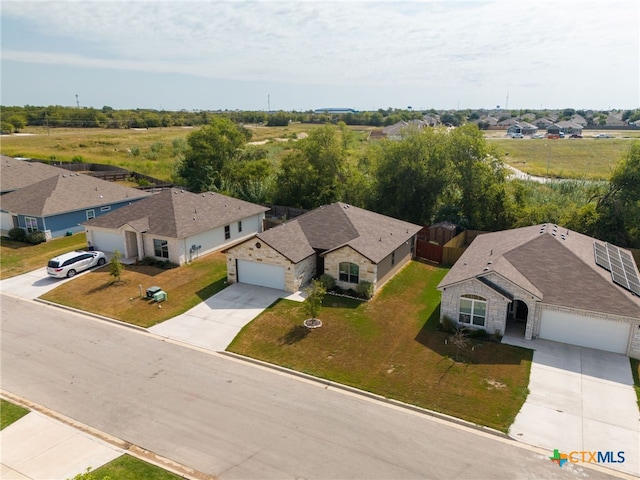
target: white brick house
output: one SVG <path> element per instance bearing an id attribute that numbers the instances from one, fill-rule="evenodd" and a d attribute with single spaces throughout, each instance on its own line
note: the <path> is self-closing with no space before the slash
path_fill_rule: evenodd
<path id="1" fill-rule="evenodd" d="M 227 257 L 227 275 L 229 283 L 240 282 L 254 284 L 295 292 L 312 279 L 324 273 L 334 277 L 338 286 L 345 289 L 354 289 L 362 280 L 371 283 L 375 291 L 379 288 L 413 257 L 416 234 L 422 227 L 342 203 L 335 203 L 316 209 L 279 226 L 258 234 L 247 240 L 224 251 Z"/>
<path id="2" fill-rule="evenodd" d="M 592 238 L 551 224 L 544 224 L 511 230 L 480 235 L 473 242 L 437 287 L 442 292 L 441 315 L 470 328 L 483 328 L 490 333 L 521 335 L 526 339 L 541 338 L 625 354 L 640 359 L 640 297 L 636 294 L 638 270 L 629 251 L 607 245 Z M 622 260 L 625 277 L 612 275 L 614 254 Z M 611 253 L 611 264 L 607 270 L 609 257 Z M 603 253 L 596 255 L 597 248 Z"/>

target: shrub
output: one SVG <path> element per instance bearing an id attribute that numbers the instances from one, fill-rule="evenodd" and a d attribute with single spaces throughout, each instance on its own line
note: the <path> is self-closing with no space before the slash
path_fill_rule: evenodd
<path id="1" fill-rule="evenodd" d="M 473 328 L 475 329 L 470 329 L 468 333 L 469 337 L 474 338 L 483 338 L 487 337 L 487 333 L 486 330 L 481 328 L 477 329 Z"/>
<path id="2" fill-rule="evenodd" d="M 322 284 L 326 291 L 330 291 L 336 288 L 336 282 L 335 278 L 328 274 L 322 274 L 319 278 L 320 283 Z"/>
<path id="3" fill-rule="evenodd" d="M 13 133 L 14 129 L 14 127 L 11 123 L 7 122 L 1 122 L 1 124 L 0 129 L 2 134 L 9 134 Z"/>
<path id="4" fill-rule="evenodd" d="M 26 239 L 27 234 L 25 230 L 19 227 L 15 227 L 11 229 L 10 229 L 8 233 L 9 240 L 10 239 L 16 241 L 24 242 Z"/>
<path id="5" fill-rule="evenodd" d="M 140 154 L 140 148 L 137 146 L 132 146 L 130 150 L 132 155 L 135 157 L 139 156 Z"/>
<path id="6" fill-rule="evenodd" d="M 441 320 L 440 324 L 441 330 L 447 333 L 453 333 L 458 330 L 458 326 L 456 322 L 448 316 L 444 316 Z"/>
<path id="7" fill-rule="evenodd" d="M 374 289 L 372 283 L 367 281 L 360 281 L 356 287 L 356 291 L 359 296 L 368 300 L 373 297 Z"/>
<path id="8" fill-rule="evenodd" d="M 74 155 L 71 160 L 72 163 L 84 163 L 85 160 L 83 156 L 81 155 Z"/>
<path id="9" fill-rule="evenodd" d="M 44 232 L 40 231 L 35 231 L 26 235 L 26 241 L 31 244 L 36 245 L 42 243 L 46 241 L 46 236 Z"/>

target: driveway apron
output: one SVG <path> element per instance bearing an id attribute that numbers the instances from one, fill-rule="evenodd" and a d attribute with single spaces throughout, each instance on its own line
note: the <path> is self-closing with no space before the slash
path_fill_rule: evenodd
<path id="1" fill-rule="evenodd" d="M 504 342 L 535 349 L 531 369 L 528 398 L 508 432 L 511 437 L 525 443 L 549 449 L 551 455 L 556 448 L 562 453 L 579 452 L 612 452 L 615 459 L 620 451 L 624 452 L 624 462 L 608 462 L 600 465 L 638 475 L 640 474 L 640 416 L 634 389 L 629 359 L 623 355 L 538 339 L 528 342 L 510 341 L 506 336 Z"/>
<path id="2" fill-rule="evenodd" d="M 185 342 L 189 344 L 216 351 L 224 351 L 242 328 L 280 298 L 285 298 L 301 301 L 301 296 L 280 290 L 239 283 L 234 283 L 183 314 L 161 323 L 148 329 L 151 333 Z"/>

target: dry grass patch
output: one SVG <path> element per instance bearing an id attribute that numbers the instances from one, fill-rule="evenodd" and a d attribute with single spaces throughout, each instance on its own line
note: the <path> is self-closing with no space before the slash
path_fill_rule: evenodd
<path id="1" fill-rule="evenodd" d="M 308 331 L 301 326 L 306 316 L 299 303 L 280 300 L 243 329 L 229 347 L 231 351 L 328 379 L 506 431 L 526 399 L 531 357 L 530 350 L 495 343 L 472 340 L 470 348 L 460 353 L 460 362 L 455 362 L 455 348 L 445 342 L 450 335 L 438 330 L 440 294 L 435 287 L 446 273 L 444 269 L 413 261 L 382 289 L 373 300 L 367 303 L 331 296 L 326 297 L 319 316 L 323 323 L 321 328 Z"/>
<path id="2" fill-rule="evenodd" d="M 173 317 L 186 311 L 226 287 L 226 264 L 224 255 L 218 252 L 201 258 L 191 264 L 167 270 L 149 266 L 126 266 L 118 283 L 109 273 L 109 265 L 90 272 L 60 286 L 41 297 L 46 300 L 102 315 L 146 328 Z M 146 288 L 159 285 L 168 295 L 168 300 L 160 303 L 156 303 L 144 297 Z M 141 287 L 143 297 L 139 296 Z"/>

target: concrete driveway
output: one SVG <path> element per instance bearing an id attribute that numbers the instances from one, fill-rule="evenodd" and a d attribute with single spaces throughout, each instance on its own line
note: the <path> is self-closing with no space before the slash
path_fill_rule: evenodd
<path id="1" fill-rule="evenodd" d="M 640 475 L 640 418 L 629 360 L 626 356 L 592 349 L 537 339 L 530 342 L 512 342 L 534 350 L 529 387 L 530 393 L 509 431 L 511 437 L 525 443 L 549 449 L 551 456 L 556 448 L 562 453 L 579 452 L 613 452 L 615 459 L 620 451 L 624 452 L 624 462 L 615 463 L 609 462 L 601 463 L 602 466 Z"/>
<path id="2" fill-rule="evenodd" d="M 242 328 L 278 299 L 283 298 L 299 301 L 303 301 L 301 294 L 293 294 L 280 290 L 239 283 L 234 283 L 190 310 L 180 315 L 148 329 L 152 333 L 184 342 L 189 344 L 216 351 L 224 351 Z"/>
<path id="3" fill-rule="evenodd" d="M 47 273 L 46 266 L 36 270 L 0 281 L 0 291 L 13 295 L 20 298 L 29 299 L 35 299 L 71 279 L 67 278 L 57 278 L 49 277 Z M 84 271 L 76 276 L 84 275 Z"/>

